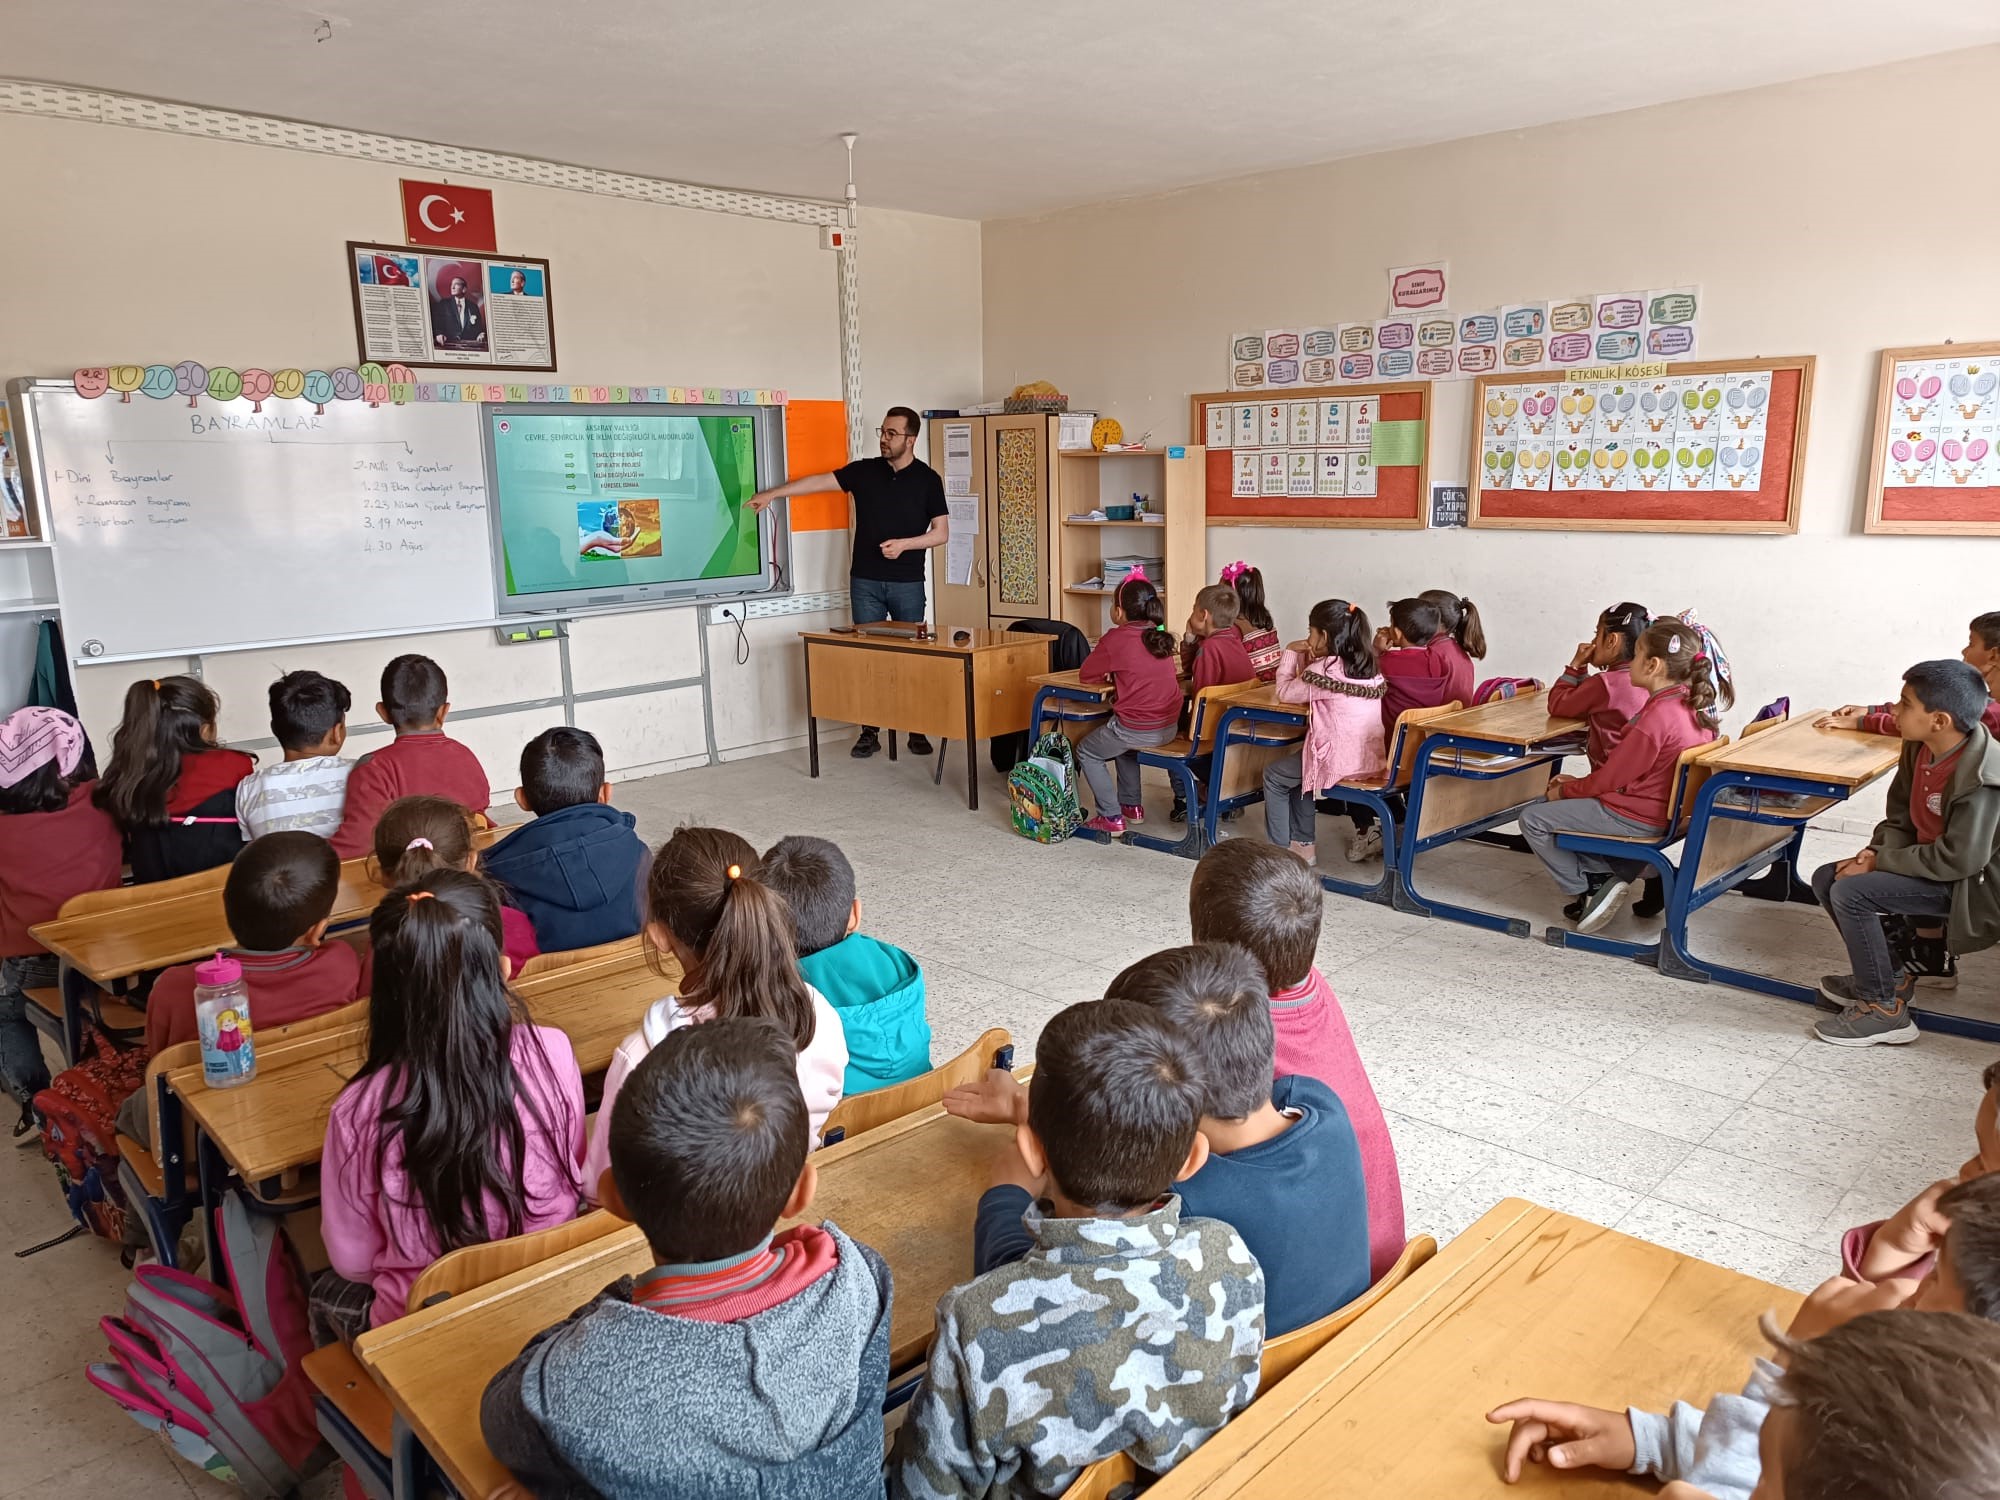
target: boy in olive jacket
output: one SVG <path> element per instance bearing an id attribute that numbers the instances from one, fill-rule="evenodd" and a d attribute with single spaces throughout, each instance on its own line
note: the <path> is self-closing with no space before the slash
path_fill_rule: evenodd
<path id="1" fill-rule="evenodd" d="M 1883 917 L 1947 918 L 1947 946 L 1956 955 L 1978 951 L 2000 940 L 2000 745 L 1980 722 L 1989 695 L 1980 673 L 1959 660 L 1921 662 L 1906 672 L 1894 715 L 1905 746 L 1882 819 L 1868 847 L 1851 859 L 1821 867 L 1811 882 L 1817 899 L 1830 913 L 1848 949 L 1852 974 L 1825 976 L 1819 986 L 1822 1007 L 1841 1012 L 1814 1028 L 1820 1040 L 1842 1046 L 1913 1043 L 1919 1033 L 1909 1010 L 1917 975 L 1895 962 L 1884 927 Z"/>

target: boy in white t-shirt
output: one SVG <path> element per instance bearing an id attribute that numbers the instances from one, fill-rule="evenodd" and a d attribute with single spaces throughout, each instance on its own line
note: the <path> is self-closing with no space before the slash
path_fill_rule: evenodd
<path id="1" fill-rule="evenodd" d="M 237 816 L 246 842 L 274 831 L 301 830 L 330 838 L 341 824 L 351 763 L 339 757 L 346 738 L 346 714 L 352 703 L 347 687 L 312 670 L 290 672 L 269 687 L 272 730 L 284 753 L 283 761 L 257 770 L 238 785 Z"/>

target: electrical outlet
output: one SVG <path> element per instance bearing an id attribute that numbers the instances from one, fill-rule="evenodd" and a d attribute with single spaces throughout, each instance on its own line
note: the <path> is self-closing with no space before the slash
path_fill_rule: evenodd
<path id="1" fill-rule="evenodd" d="M 845 590 L 765 596 L 710 604 L 708 619 L 711 625 L 758 619 L 842 611 L 848 607 L 849 597 Z"/>

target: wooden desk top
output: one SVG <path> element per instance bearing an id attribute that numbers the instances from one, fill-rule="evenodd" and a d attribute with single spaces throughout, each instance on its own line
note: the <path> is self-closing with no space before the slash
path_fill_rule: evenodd
<path id="1" fill-rule="evenodd" d="M 1498 1472 L 1508 1429 L 1486 1423 L 1484 1413 L 1511 1397 L 1535 1396 L 1617 1409 L 1631 1405 L 1663 1412 L 1677 1398 L 1705 1406 L 1713 1394 L 1739 1390 L 1764 1342 L 1755 1324 L 1767 1308 L 1788 1320 L 1800 1295 L 1531 1204 L 1511 1198 L 1498 1205 L 1374 1308 L 1271 1389 L 1148 1492 L 1157 1500 L 1253 1495 L 1266 1500 L 1325 1496 L 1332 1487 L 1349 1500 L 1560 1494 L 1564 1500 L 1631 1500 L 1638 1492 L 1624 1475 L 1529 1466 L 1519 1486 L 1505 1486 Z"/>
<path id="2" fill-rule="evenodd" d="M 629 1228 L 368 1333 L 356 1344 L 356 1354 L 463 1496 L 484 1496 L 509 1476 L 486 1448 L 479 1426 L 479 1401 L 487 1383 L 533 1335 L 565 1317 L 618 1277 L 651 1269 L 653 1258 L 637 1228 Z M 971 1278 L 971 1235 L 977 1199 L 990 1184 L 987 1165 L 1007 1133 L 956 1119 L 935 1107 L 818 1152 L 818 1195 L 805 1218 L 828 1219 L 884 1256 L 895 1280 L 890 1369 L 897 1373 L 920 1362 L 932 1337 L 936 1302 L 945 1290 Z"/>
<path id="3" fill-rule="evenodd" d="M 1027 679 L 1030 683 L 1039 686 L 1059 687 L 1084 695 L 1107 699 L 1114 695 L 1114 684 L 1109 681 L 1098 683 L 1085 683 L 1081 681 L 1079 671 L 1073 669 L 1068 671 L 1033 674 Z"/>
<path id="4" fill-rule="evenodd" d="M 1545 694 L 1539 693 L 1499 700 L 1426 722 L 1423 726 L 1425 734 L 1449 733 L 1478 737 L 1524 748 L 1585 729 L 1585 720 L 1554 717 L 1547 712 Z"/>
<path id="5" fill-rule="evenodd" d="M 801 640 L 836 645 L 875 647 L 909 651 L 964 655 L 1010 648 L 1034 648 L 1039 643 L 1044 653 L 1054 638 L 1034 633 L 977 628 L 970 631 L 973 640 L 964 645 L 953 645 L 950 630 L 921 640 L 900 634 L 867 634 L 856 631 L 799 631 Z"/>
<path id="6" fill-rule="evenodd" d="M 1856 731 L 1817 728 L 1814 722 L 1826 709 L 1793 715 L 1785 724 L 1736 740 L 1705 758 L 1705 765 L 1715 771 L 1751 772 L 1834 782 L 1854 789 L 1893 770 L 1900 759 L 1903 743 L 1899 738 Z"/>
<path id="7" fill-rule="evenodd" d="M 275 1044 L 259 1053 L 257 1076 L 247 1084 L 220 1090 L 203 1087 L 198 1064 L 168 1074 L 169 1087 L 228 1162 L 248 1182 L 262 1181 L 319 1162 L 331 1104 L 362 1062 L 367 1028 L 357 1025 Z M 640 956 L 555 970 L 515 983 L 533 1021 L 565 1031 L 585 1075 L 604 1070 L 619 1043 L 635 1029 L 648 1004 L 672 992 L 679 979 L 669 958 L 662 961 L 670 977 L 655 975 Z"/>

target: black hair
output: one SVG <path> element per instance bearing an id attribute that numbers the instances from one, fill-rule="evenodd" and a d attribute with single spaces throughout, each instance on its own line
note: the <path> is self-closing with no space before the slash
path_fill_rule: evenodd
<path id="1" fill-rule="evenodd" d="M 811 1124 L 797 1075 L 796 1054 L 787 1035 L 771 1021 L 738 1017 L 675 1030 L 647 1054 L 620 1088 L 611 1111 L 608 1142 L 611 1171 L 627 1215 L 642 1231 L 661 1264 L 701 1263 L 741 1255 L 769 1235 L 808 1158 Z"/>
<path id="2" fill-rule="evenodd" d="M 254 951 L 273 952 L 287 948 L 332 914 L 339 888 L 340 862 L 327 839 L 301 829 L 268 833 L 246 844 L 229 869 L 223 889 L 223 907 L 228 926 L 238 946 Z"/>
<path id="3" fill-rule="evenodd" d="M 661 925 L 695 956 L 681 982 L 682 997 L 692 1004 L 713 1007 L 715 1017 L 745 1016 L 772 1019 L 793 1039 L 795 1051 L 803 1051 L 815 1036 L 816 1020 L 811 1000 L 798 969 L 791 913 L 785 900 L 762 880 L 758 853 L 739 834 L 715 828 L 682 827 L 656 852 L 647 881 L 648 919 Z"/>
<path id="4" fill-rule="evenodd" d="M 1425 646 L 1445 629 L 1442 614 L 1435 603 L 1421 597 L 1393 600 L 1389 606 L 1390 622 L 1410 645 Z"/>
<path id="5" fill-rule="evenodd" d="M 1978 637 L 1983 645 L 1989 650 L 2000 650 L 2000 611 L 1981 613 L 1972 619 L 1969 626 L 1970 632 Z"/>
<path id="6" fill-rule="evenodd" d="M 483 877 L 462 871 L 436 870 L 385 895 L 370 918 L 373 964 L 366 1056 L 351 1088 L 380 1072 L 387 1076 L 374 1169 L 381 1182 L 391 1146 L 400 1141 L 403 1171 L 414 1201 L 443 1251 L 496 1239 L 488 1223 L 488 1204 L 501 1208 L 501 1236 L 523 1233 L 528 1207 L 524 1183 L 529 1130 L 538 1131 L 552 1158 L 565 1159 L 567 1148 L 513 1064 L 513 1032 L 529 1018 L 503 977 L 501 907 L 495 890 Z M 538 1066 L 547 1073 L 542 1096 L 554 1090 L 554 1070 L 537 1045 Z"/>
<path id="7" fill-rule="evenodd" d="M 123 828 L 164 825 L 168 796 L 179 778 L 183 757 L 212 748 L 209 738 L 219 712 L 219 699 L 206 685 L 188 675 L 134 681 L 126 693 L 121 721 L 115 733 L 110 761 L 92 799 Z"/>
<path id="8" fill-rule="evenodd" d="M 285 751 L 303 751 L 319 744 L 343 722 L 351 706 L 351 693 L 344 685 L 313 670 L 298 670 L 285 675 L 269 686 L 269 703 L 272 732 Z"/>
<path id="9" fill-rule="evenodd" d="M 449 695 L 446 675 L 434 660 L 419 654 L 404 654 L 393 659 L 383 670 L 380 687 L 382 705 L 393 727 L 401 733 L 433 727 L 440 711 L 447 706 Z"/>
<path id="10" fill-rule="evenodd" d="M 1700 632 L 1681 620 L 1670 618 L 1656 621 L 1641 635 L 1634 652 L 1661 659 L 1666 665 L 1668 682 L 1687 685 L 1687 703 L 1698 724 L 1713 731 L 1720 728 L 1715 706 L 1730 707 L 1734 702 L 1733 681 L 1718 675 Z"/>
<path id="11" fill-rule="evenodd" d="M 605 780 L 605 763 L 599 740 L 588 731 L 562 725 L 545 731 L 526 744 L 520 756 L 520 782 L 530 809 L 538 817 L 574 806 L 595 803 Z"/>
<path id="12" fill-rule="evenodd" d="M 919 414 L 914 410 L 906 406 L 895 406 L 888 409 L 885 415 L 885 421 L 889 418 L 900 418 L 905 423 L 909 436 L 913 439 L 920 434 L 922 423 Z"/>
<path id="13" fill-rule="evenodd" d="M 1147 1208 L 1169 1190 L 1188 1154 L 1206 1104 L 1206 1090 L 1192 1046 L 1158 1013 L 1136 1002 L 1112 999 L 1076 1004 L 1058 1013 L 1043 1027 L 1036 1045 L 1036 1070 L 1029 1087 L 1028 1122 L 1046 1151 L 1051 1176 L 1065 1198 L 1096 1213 L 1112 1214 Z"/>
<path id="14" fill-rule="evenodd" d="M 1261 571 L 1255 567 L 1248 567 L 1238 574 L 1233 584 L 1238 596 L 1239 608 L 1239 621 L 1246 622 L 1254 629 L 1260 631 L 1275 631 L 1276 625 L 1268 607 Z"/>
<path id="15" fill-rule="evenodd" d="M 1142 638 L 1149 653 L 1156 658 L 1164 658 L 1175 653 L 1176 643 L 1172 635 L 1164 628 L 1165 610 L 1161 596 L 1152 583 L 1142 578 L 1129 578 L 1118 587 L 1115 598 L 1117 606 L 1128 622 L 1144 626 Z"/>
<path id="16" fill-rule="evenodd" d="M 1164 1016 L 1192 1045 L 1206 1086 L 1204 1114 L 1222 1120 L 1242 1120 L 1270 1101 L 1274 1074 L 1275 1039 L 1265 974 L 1249 951 L 1237 944 L 1210 942 L 1164 950 L 1127 967 L 1108 985 L 1105 998 L 1136 1001 Z"/>
<path id="17" fill-rule="evenodd" d="M 1990 699 L 1983 676 L 1969 664 L 1957 659 L 1937 659 L 1918 663 L 1905 672 L 1902 680 L 1910 687 L 1913 697 L 1928 712 L 1945 713 L 1960 733 L 1966 732 L 1979 722 Z"/>
<path id="18" fill-rule="evenodd" d="M 433 870 L 464 870 L 474 848 L 472 815 L 460 804 L 444 797 L 412 796 L 393 800 L 379 816 L 372 834 L 372 850 L 384 884 L 406 884 Z"/>
<path id="19" fill-rule="evenodd" d="M 1951 1222 L 1944 1244 L 1955 1277 L 1964 1293 L 1967 1313 L 1991 1321 L 2000 1322 L 2000 1173 L 1987 1173 L 1952 1187 L 1936 1201 L 1938 1213 Z"/>
<path id="20" fill-rule="evenodd" d="M 1423 590 L 1419 597 L 1433 604 L 1439 612 L 1441 628 L 1452 636 L 1469 657 L 1480 660 L 1487 654 L 1487 645 L 1478 609 L 1471 600 L 1442 589 Z"/>
<path id="21" fill-rule="evenodd" d="M 1627 662 L 1633 659 L 1638 639 L 1652 625 L 1651 616 L 1643 606 L 1630 602 L 1623 602 L 1603 610 L 1598 618 L 1598 629 L 1607 635 L 1620 637 L 1623 642 L 1621 660 Z"/>
<path id="22" fill-rule="evenodd" d="M 762 855 L 760 878 L 785 901 L 791 913 L 798 955 L 803 958 L 830 947 L 845 937 L 857 890 L 853 867 L 836 843 L 812 836 L 786 836 Z"/>
<path id="23" fill-rule="evenodd" d="M 1245 948 L 1260 966 L 1273 993 L 1292 988 L 1306 979 L 1315 959 L 1322 926 L 1325 891 L 1312 871 L 1286 848 L 1251 839 L 1231 839 L 1215 845 L 1200 857 L 1190 883 L 1189 900 L 1192 934 L 1197 943 L 1229 943 Z"/>
<path id="24" fill-rule="evenodd" d="M 1328 654 L 1338 658 L 1346 675 L 1354 679 L 1372 679 L 1379 673 L 1378 660 L 1373 641 L 1373 631 L 1365 612 L 1352 602 L 1336 598 L 1321 601 L 1313 607 L 1308 619 L 1309 628 L 1320 632 L 1328 643 Z"/>
<path id="25" fill-rule="evenodd" d="M 98 774 L 92 749 L 86 737 L 77 765 L 67 777 L 61 773 L 56 759 L 51 759 L 12 785 L 0 788 L 0 815 L 45 813 L 60 811 L 66 807 L 74 789 L 95 780 Z"/>

